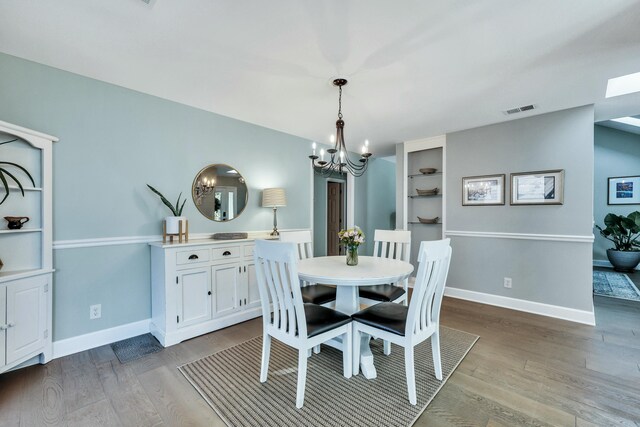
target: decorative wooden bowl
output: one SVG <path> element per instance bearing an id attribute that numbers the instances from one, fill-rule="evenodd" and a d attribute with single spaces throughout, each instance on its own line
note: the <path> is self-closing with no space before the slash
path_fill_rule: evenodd
<path id="1" fill-rule="evenodd" d="M 417 192 L 419 196 L 434 196 L 438 194 L 439 190 L 437 187 L 436 188 L 430 189 L 416 189 Z"/>
<path id="2" fill-rule="evenodd" d="M 427 224 L 437 224 L 439 219 L 439 217 L 431 218 L 424 218 L 417 216 L 419 217 L 417 217 L 420 223 Z"/>
<path id="3" fill-rule="evenodd" d="M 419 169 L 419 171 L 424 174 L 432 174 L 436 172 L 438 170 L 435 168 L 423 168 Z"/>

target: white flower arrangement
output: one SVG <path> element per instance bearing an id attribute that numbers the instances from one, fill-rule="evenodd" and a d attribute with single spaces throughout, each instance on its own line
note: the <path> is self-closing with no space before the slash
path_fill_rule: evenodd
<path id="1" fill-rule="evenodd" d="M 342 230 L 338 233 L 338 236 L 341 244 L 348 246 L 354 247 L 358 247 L 359 245 L 364 243 L 365 239 L 365 235 L 359 227 L 355 226 L 354 228 Z"/>

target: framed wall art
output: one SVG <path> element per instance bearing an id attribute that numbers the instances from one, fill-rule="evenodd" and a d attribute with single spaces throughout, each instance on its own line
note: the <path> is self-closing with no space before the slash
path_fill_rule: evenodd
<path id="1" fill-rule="evenodd" d="M 640 176 L 628 176 L 626 177 L 612 177 L 608 178 L 608 205 L 617 205 L 640 204 Z"/>
<path id="2" fill-rule="evenodd" d="M 550 170 L 548 171 L 543 171 L 516 173 L 511 173 L 511 205 L 562 205 L 563 203 L 564 170 Z"/>
<path id="3" fill-rule="evenodd" d="M 498 175 L 491 175 L 467 177 L 462 177 L 462 205 L 465 206 L 505 205 L 505 174 Z"/>

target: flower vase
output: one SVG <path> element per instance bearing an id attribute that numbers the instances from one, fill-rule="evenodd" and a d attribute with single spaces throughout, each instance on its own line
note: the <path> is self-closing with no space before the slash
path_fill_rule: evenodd
<path id="1" fill-rule="evenodd" d="M 354 266 L 358 265 L 358 246 L 349 246 L 351 245 L 347 246 L 346 260 L 346 264 L 350 266 Z"/>

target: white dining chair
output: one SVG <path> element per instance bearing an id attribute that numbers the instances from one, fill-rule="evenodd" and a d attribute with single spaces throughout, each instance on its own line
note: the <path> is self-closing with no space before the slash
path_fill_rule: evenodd
<path id="1" fill-rule="evenodd" d="M 439 315 L 451 257 L 450 238 L 438 241 L 421 241 L 418 259 L 419 266 L 411 300 L 408 306 L 387 302 L 371 306 L 352 315 L 354 335 L 353 342 L 359 344 L 354 346 L 354 361 L 359 361 L 360 345 L 360 334 L 364 333 L 378 337 L 404 347 L 406 376 L 409 400 L 412 405 L 416 405 L 417 401 L 415 384 L 414 347 L 431 337 L 431 343 L 435 377 L 439 380 L 443 378 L 442 374 L 439 333 Z M 354 362 L 353 372 L 356 376 L 359 371 L 359 364 Z"/>
<path id="2" fill-rule="evenodd" d="M 301 281 L 302 290 L 301 291 L 303 302 L 329 306 L 335 302 L 336 298 L 336 288 L 322 284 L 314 284 L 303 281 Z M 294 242 L 297 246 L 297 251 L 298 259 L 313 258 L 312 238 L 310 230 L 302 230 L 300 231 L 280 231 L 280 241 L 285 242 Z"/>
<path id="3" fill-rule="evenodd" d="M 254 257 L 263 315 L 263 339 L 260 382 L 267 382 L 271 341 L 272 337 L 298 350 L 298 371 L 296 401 L 296 407 L 301 408 L 304 404 L 307 364 L 307 358 L 312 348 L 331 339 L 342 336 L 343 348 L 343 375 L 347 378 L 352 377 L 352 336 L 351 319 L 348 315 L 320 305 L 303 303 L 297 268 L 296 244 L 295 243 L 260 240 L 256 240 Z"/>
<path id="4" fill-rule="evenodd" d="M 410 262 L 411 232 L 404 230 L 380 230 L 376 229 L 374 233 L 374 251 L 373 256 L 377 257 L 393 259 Z M 407 304 L 408 286 L 408 278 L 397 284 L 393 283 L 387 284 L 367 286 L 363 286 L 359 288 L 360 303 L 368 305 L 375 304 L 381 302 L 391 302 Z"/>

